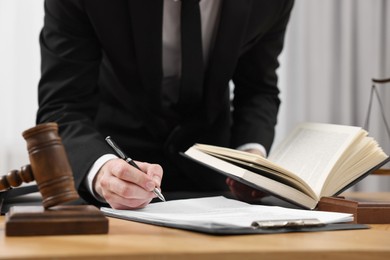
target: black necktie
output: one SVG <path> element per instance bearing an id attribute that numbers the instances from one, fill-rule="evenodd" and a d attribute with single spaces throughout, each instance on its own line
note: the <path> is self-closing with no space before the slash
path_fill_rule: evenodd
<path id="1" fill-rule="evenodd" d="M 199 0 L 181 0 L 181 39 L 182 57 L 181 80 L 179 103 L 179 108 L 185 113 L 190 111 L 200 104 L 202 98 L 203 78 L 203 56 L 202 47 L 201 24 Z"/>

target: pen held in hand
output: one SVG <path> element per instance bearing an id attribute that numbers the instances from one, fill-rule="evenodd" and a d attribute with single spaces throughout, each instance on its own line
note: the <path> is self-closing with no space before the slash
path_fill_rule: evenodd
<path id="1" fill-rule="evenodd" d="M 124 160 L 131 165 L 137 169 L 142 171 L 137 164 L 120 149 L 118 145 L 114 142 L 110 136 L 107 136 L 105 140 L 112 148 L 117 154 L 120 158 Z M 158 188 L 154 188 L 153 192 L 160 200 L 165 201 L 166 201 L 160 190 Z"/>

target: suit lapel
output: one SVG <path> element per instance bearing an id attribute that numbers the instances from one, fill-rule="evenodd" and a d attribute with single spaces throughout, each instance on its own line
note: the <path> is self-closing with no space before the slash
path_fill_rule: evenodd
<path id="1" fill-rule="evenodd" d="M 162 73 L 162 26 L 163 4 L 163 0 L 128 0 L 131 19 L 136 52 L 137 63 L 142 80 L 148 95 L 151 100 L 150 104 L 154 109 L 158 109 L 161 103 L 160 100 Z"/>
<path id="2" fill-rule="evenodd" d="M 250 15 L 252 0 L 223 0 L 221 9 L 220 20 L 217 36 L 210 61 L 210 66 L 206 73 L 205 84 L 205 107 L 207 116 L 209 121 L 213 121 L 215 117 L 226 102 L 225 98 L 224 98 L 228 90 L 227 85 L 232 76 L 240 54 L 240 48 Z"/>

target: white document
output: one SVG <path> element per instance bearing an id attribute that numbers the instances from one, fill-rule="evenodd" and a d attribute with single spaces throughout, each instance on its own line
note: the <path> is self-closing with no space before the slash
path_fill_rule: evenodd
<path id="1" fill-rule="evenodd" d="M 216 197 L 210 197 L 191 199 L 174 200 L 165 202 L 158 202 L 150 204 L 143 209 L 131 210 L 117 210 L 103 207 L 101 210 L 106 215 L 119 218 L 152 224 L 182 228 L 222 228 L 235 229 L 250 228 L 254 221 L 298 220 L 313 219 L 317 219 L 324 224 L 346 222 L 353 221 L 353 214 L 293 209 L 274 206 L 253 205 L 236 200 L 226 198 L 221 196 Z"/>

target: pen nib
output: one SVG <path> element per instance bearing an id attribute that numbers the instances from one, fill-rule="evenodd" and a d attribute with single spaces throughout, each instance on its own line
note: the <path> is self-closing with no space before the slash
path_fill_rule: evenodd
<path id="1" fill-rule="evenodd" d="M 155 188 L 153 191 L 154 193 L 160 200 L 165 202 L 166 200 L 159 189 Z"/>

